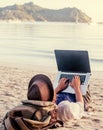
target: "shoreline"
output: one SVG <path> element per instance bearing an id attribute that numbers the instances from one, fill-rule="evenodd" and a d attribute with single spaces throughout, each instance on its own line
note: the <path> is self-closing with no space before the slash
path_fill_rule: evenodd
<path id="1" fill-rule="evenodd" d="M 3 64 L 1 65 L 0 66 L 0 106 L 0 127 L 3 118 L 7 111 L 11 109 L 15 106 L 20 103 L 21 100 L 25 100 L 26 99 L 27 87 L 30 79 L 36 74 L 42 73 L 48 75 L 52 82 L 53 84 L 56 75 L 57 73 L 57 68 L 55 67 L 50 66 L 48 67 L 42 66 L 44 67 L 38 66 L 26 66 L 16 65 L 18 66 L 12 65 L 7 65 Z M 90 89 L 92 101 L 91 101 L 90 105 L 92 109 L 88 112 L 86 112 L 83 118 L 79 120 L 70 121 L 69 124 L 66 124 L 65 128 L 57 128 L 60 130 L 74 130 L 72 129 L 79 130 L 102 130 L 103 128 L 103 107 L 102 103 L 103 93 L 103 71 L 93 71 L 91 76 L 90 83 Z M 1 126 L 0 128 L 1 128 L 0 130 L 3 130 Z"/>

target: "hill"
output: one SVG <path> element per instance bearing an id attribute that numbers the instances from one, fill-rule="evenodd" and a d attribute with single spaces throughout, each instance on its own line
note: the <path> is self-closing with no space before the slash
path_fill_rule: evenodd
<path id="1" fill-rule="evenodd" d="M 51 9 L 43 8 L 34 4 L 31 1 L 30 3 L 26 3 L 23 5 L 16 5 L 16 4 L 11 6 L 7 6 L 2 8 L 0 8 L 0 20 L 12 20 L 29 21 L 43 21 L 60 22 L 79 22 L 84 23 L 89 22 L 87 23 L 91 22 L 91 18 L 84 13 L 80 10 L 76 8 L 66 8 L 55 10 Z"/>

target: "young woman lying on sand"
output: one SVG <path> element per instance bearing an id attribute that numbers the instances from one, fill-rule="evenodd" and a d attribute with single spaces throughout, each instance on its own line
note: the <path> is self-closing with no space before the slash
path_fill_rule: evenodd
<path id="1" fill-rule="evenodd" d="M 82 94 L 80 88 L 80 80 L 79 76 L 75 76 L 72 80 L 70 84 L 74 89 L 75 90 L 76 102 L 72 102 L 68 99 L 70 99 L 69 95 L 64 93 L 64 94 L 58 93 L 63 90 L 67 87 L 68 83 L 66 78 L 62 78 L 59 83 L 56 89 L 54 90 L 53 91 L 53 86 L 50 79 L 45 75 L 41 74 L 34 76 L 30 81 L 29 83 L 27 96 L 29 100 L 34 100 L 51 101 L 56 102 L 58 105 L 58 109 L 57 116 L 58 114 L 58 119 L 64 122 L 69 121 L 71 119 L 77 119 L 81 118 L 84 110 L 84 106 Z"/>

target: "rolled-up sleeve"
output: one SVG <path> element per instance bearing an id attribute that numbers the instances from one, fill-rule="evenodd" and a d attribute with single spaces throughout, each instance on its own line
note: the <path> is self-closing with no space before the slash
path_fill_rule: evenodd
<path id="1" fill-rule="evenodd" d="M 79 119 L 83 116 L 84 110 L 84 104 L 80 102 L 72 103 L 71 101 L 70 106 L 70 111 L 72 114 L 74 118 L 75 119 Z"/>
<path id="2" fill-rule="evenodd" d="M 80 102 L 77 102 L 73 103 L 75 102 L 70 102 L 66 100 L 64 101 L 62 101 L 62 102 L 58 104 L 58 118 L 64 122 L 69 120 L 72 119 L 79 119 L 83 116 L 84 110 L 84 104 Z"/>

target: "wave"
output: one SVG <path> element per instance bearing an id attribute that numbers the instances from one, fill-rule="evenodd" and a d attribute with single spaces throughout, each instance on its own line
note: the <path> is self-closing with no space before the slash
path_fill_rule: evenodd
<path id="1" fill-rule="evenodd" d="M 32 52 L 34 53 L 29 55 L 31 56 L 45 58 L 50 58 L 51 60 L 51 58 L 54 59 L 55 59 L 55 56 L 54 51 L 40 50 L 36 50 Z M 93 57 L 95 58 L 90 58 L 90 61 L 93 62 L 103 62 L 103 59 L 101 58 L 97 58 Z"/>
<path id="2" fill-rule="evenodd" d="M 25 57 L 23 58 L 29 58 L 27 57 L 31 58 L 29 57 L 34 58 L 40 58 L 49 59 L 53 59 L 54 60 L 55 59 L 55 55 L 53 50 L 36 50 L 32 49 L 28 50 L 30 49 L 26 49 L 23 51 L 18 51 L 20 52 L 16 51 L 6 52 L 5 54 L 4 50 L 1 54 L 3 56 L 7 56 L 16 57 L 14 56 L 19 57 L 23 57 L 21 58 Z M 102 58 L 90 57 L 90 61 L 93 62 L 103 63 L 103 59 Z"/>
<path id="3" fill-rule="evenodd" d="M 91 58 L 89 59 L 93 62 L 103 62 L 103 59 L 101 59 Z"/>
<path id="4" fill-rule="evenodd" d="M 53 51 L 43 50 L 36 50 L 34 51 L 33 49 L 33 52 L 35 52 L 47 54 L 53 54 Z"/>
<path id="5" fill-rule="evenodd" d="M 37 52 L 37 55 L 41 55 L 42 57 L 46 57 L 51 58 L 49 57 L 54 58 L 55 58 L 54 52 L 53 51 L 41 50 L 36 50 L 33 52 Z M 103 62 L 103 59 L 101 58 L 97 58 L 93 57 L 95 58 L 90 58 L 90 61 L 95 62 Z"/>

